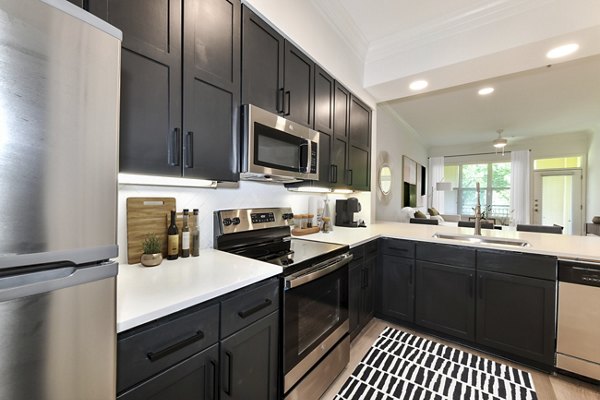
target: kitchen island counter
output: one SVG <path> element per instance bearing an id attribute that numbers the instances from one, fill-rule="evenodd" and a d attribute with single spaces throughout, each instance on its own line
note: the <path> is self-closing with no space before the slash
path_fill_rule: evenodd
<path id="1" fill-rule="evenodd" d="M 140 264 L 120 265 L 117 281 L 117 332 L 121 332 L 228 293 L 282 273 L 282 267 L 212 249 L 201 249 L 199 257 L 180 258 L 174 261 L 164 260 L 158 267 L 144 267 Z"/>
<path id="2" fill-rule="evenodd" d="M 554 234 L 482 229 L 482 236 L 526 240 L 531 246 L 525 247 L 484 243 L 468 243 L 458 240 L 435 238 L 433 234 L 440 233 L 453 235 L 473 235 L 473 229 L 449 226 L 413 224 L 394 222 L 376 222 L 364 228 L 348 228 L 335 226 L 333 231 L 328 233 L 318 233 L 300 237 L 304 239 L 343 244 L 356 247 L 376 238 L 381 237 L 465 246 L 556 256 L 565 258 L 578 259 L 600 262 L 600 237 L 586 236 L 562 235 Z"/>

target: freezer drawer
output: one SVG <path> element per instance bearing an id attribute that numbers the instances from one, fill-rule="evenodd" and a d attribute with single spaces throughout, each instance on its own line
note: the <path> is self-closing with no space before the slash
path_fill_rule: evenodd
<path id="1" fill-rule="evenodd" d="M 102 265 L 84 268 L 60 267 L 0 278 L 0 399 L 23 400 L 77 400 L 114 399 L 116 394 L 116 279 L 117 263 L 107 263 Z"/>

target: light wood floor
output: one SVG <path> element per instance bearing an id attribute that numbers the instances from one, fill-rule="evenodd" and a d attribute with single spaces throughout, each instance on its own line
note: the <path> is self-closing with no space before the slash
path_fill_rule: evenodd
<path id="1" fill-rule="evenodd" d="M 560 375 L 551 375 L 502 359 L 498 358 L 452 343 L 436 338 L 390 323 L 374 318 L 353 341 L 351 345 L 350 361 L 348 365 L 328 390 L 321 398 L 321 400 L 332 400 L 347 379 L 386 326 L 390 326 L 399 329 L 446 344 L 477 355 L 527 371 L 532 375 L 537 395 L 539 400 L 600 400 L 600 386 L 590 384 Z"/>

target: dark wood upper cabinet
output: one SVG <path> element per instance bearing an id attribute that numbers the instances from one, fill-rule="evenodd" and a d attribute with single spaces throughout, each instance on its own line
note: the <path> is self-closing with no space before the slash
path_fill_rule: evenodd
<path id="1" fill-rule="evenodd" d="M 357 147 L 364 149 L 370 149 L 371 117 L 371 109 L 355 96 L 353 94 L 350 99 L 349 124 L 349 130 L 350 142 Z"/>
<path id="2" fill-rule="evenodd" d="M 314 63 L 310 58 L 281 35 L 267 23 L 246 7 L 242 7 L 242 104 L 252 104 L 271 112 L 281 115 L 288 119 L 312 128 L 314 111 Z"/>
<path id="3" fill-rule="evenodd" d="M 122 56 L 120 147 L 120 172 L 167 176 L 181 176 L 223 181 L 235 181 L 239 180 L 238 153 L 238 119 L 240 76 L 240 0 L 88 0 L 89 10 L 123 31 Z"/>
<path id="4" fill-rule="evenodd" d="M 315 65 L 314 84 L 314 129 L 326 134 L 333 135 L 334 117 L 334 106 L 335 84 L 335 80 L 318 65 Z"/>
<path id="5" fill-rule="evenodd" d="M 288 41 L 286 39 L 284 47 L 284 102 L 283 100 L 284 115 L 286 118 L 309 127 L 313 128 L 314 102 L 314 73 L 315 65 L 313 61 Z"/>
<path id="6" fill-rule="evenodd" d="M 348 168 L 348 118 L 350 99 L 350 95 L 349 91 L 336 81 L 334 87 L 334 112 L 333 125 L 334 141 L 332 155 L 332 174 L 334 187 L 347 187 L 346 177 Z"/>
<path id="7" fill-rule="evenodd" d="M 235 181 L 239 180 L 238 146 L 239 124 L 238 115 L 240 92 L 240 28 L 241 6 L 239 0 L 184 0 L 183 106 L 183 175 L 187 177 L 225 181 Z"/>
<path id="8" fill-rule="evenodd" d="M 108 0 L 108 22 L 112 24 L 123 31 L 122 54 L 120 144 L 120 172 L 170 176 L 181 176 L 181 59 L 181 2 L 176 0 L 167 2 L 156 0 Z"/>
<path id="9" fill-rule="evenodd" d="M 279 114 L 283 113 L 283 100 L 284 95 L 283 84 L 284 42 L 284 38 L 269 25 L 249 9 L 243 5 L 242 13 L 242 104 L 251 104 L 271 112 Z"/>
<path id="10" fill-rule="evenodd" d="M 335 80 L 320 67 L 316 64 L 314 78 L 314 129 L 320 132 L 319 147 L 319 184 L 328 186 L 335 181 L 333 164 L 332 160 L 334 143 L 333 135 L 334 107 Z"/>

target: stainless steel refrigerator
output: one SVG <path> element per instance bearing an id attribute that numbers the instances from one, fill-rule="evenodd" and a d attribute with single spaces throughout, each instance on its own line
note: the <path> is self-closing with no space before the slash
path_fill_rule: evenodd
<path id="1" fill-rule="evenodd" d="M 44 399 L 55 400 L 110 399 L 115 397 L 116 366 L 116 277 L 118 266 L 114 259 L 117 255 L 116 230 L 117 172 L 121 32 L 64 0 L 0 0 L 0 399 Z"/>

